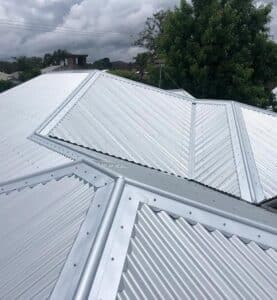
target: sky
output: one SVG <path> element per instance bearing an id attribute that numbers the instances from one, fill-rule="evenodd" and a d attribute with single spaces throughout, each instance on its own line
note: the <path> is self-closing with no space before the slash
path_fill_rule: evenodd
<path id="1" fill-rule="evenodd" d="M 137 47 L 131 46 L 137 34 L 143 27 L 146 18 L 161 9 L 171 8 L 178 4 L 180 0 L 23 0 L 0 0 L 0 34 L 1 38 L 0 47 L 0 59 L 8 59 L 14 56 L 25 55 L 29 56 L 36 55 L 40 55 L 60 48 L 69 50 L 74 53 L 80 53 L 89 54 L 90 61 L 105 57 L 109 57 L 113 60 L 122 60 L 129 61 L 141 50 Z M 277 40 L 277 0 L 272 0 L 273 6 L 271 28 L 271 33 L 274 40 Z M 258 1 L 260 3 L 269 1 Z"/>

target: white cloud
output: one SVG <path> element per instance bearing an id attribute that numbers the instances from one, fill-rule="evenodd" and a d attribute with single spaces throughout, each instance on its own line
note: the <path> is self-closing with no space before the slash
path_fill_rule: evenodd
<path id="1" fill-rule="evenodd" d="M 25 0 L 24 3 L 20 0 L 0 0 L 0 31 L 1 37 L 0 58 L 5 56 L 28 55 L 39 55 L 48 51 L 52 51 L 58 48 L 65 48 L 73 52 L 80 52 L 89 53 L 91 59 L 95 59 L 107 56 L 113 59 L 122 59 L 129 60 L 136 54 L 139 49 L 130 45 L 134 40 L 133 34 L 138 33 L 142 28 L 147 17 L 152 15 L 156 11 L 178 5 L 179 0 L 72 0 Z M 275 13 L 272 23 L 272 31 L 277 39 L 277 1 L 275 0 L 274 9 L 273 13 Z M 4 25 L 3 19 L 16 20 L 17 23 L 9 24 Z"/>

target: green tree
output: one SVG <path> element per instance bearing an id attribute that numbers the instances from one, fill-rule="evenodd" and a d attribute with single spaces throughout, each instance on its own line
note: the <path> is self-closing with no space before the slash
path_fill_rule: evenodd
<path id="1" fill-rule="evenodd" d="M 33 78 L 40 75 L 41 73 L 40 69 L 34 68 L 27 70 L 20 73 L 19 78 L 20 81 L 24 82 Z"/>
<path id="2" fill-rule="evenodd" d="M 63 50 L 59 49 L 55 51 L 54 51 L 52 55 L 52 64 L 56 65 L 60 65 L 62 61 L 63 62 L 64 62 L 66 57 L 69 53 L 67 50 Z"/>
<path id="3" fill-rule="evenodd" d="M 0 93 L 3 92 L 8 89 L 12 88 L 14 85 L 11 81 L 6 81 L 0 80 Z"/>
<path id="4" fill-rule="evenodd" d="M 43 61 L 41 57 L 30 57 L 22 56 L 15 59 L 18 67 L 18 70 L 24 72 L 29 72 L 32 70 L 37 69 L 41 69 L 43 66 Z"/>
<path id="5" fill-rule="evenodd" d="M 165 60 L 165 72 L 178 86 L 187 90 L 198 97 L 209 98 L 233 99 L 252 104 L 262 106 L 269 104 L 272 89 L 277 83 L 277 45 L 270 39 L 268 26 L 270 19 L 271 5 L 256 7 L 252 0 L 193 0 L 191 4 L 186 1 L 182 0 L 179 7 L 167 12 L 162 20 L 159 33 L 155 32 L 154 42 L 157 55 Z M 147 47 L 147 35 L 144 43 Z M 177 87 L 173 83 L 171 87 Z"/>
<path id="6" fill-rule="evenodd" d="M 48 53 L 47 53 L 44 55 L 43 62 L 44 67 L 47 67 L 53 64 L 54 64 L 54 62 L 52 54 Z"/>
<path id="7" fill-rule="evenodd" d="M 92 67 L 96 69 L 103 70 L 112 68 L 112 63 L 111 63 L 109 58 L 104 58 L 99 60 L 98 60 L 93 63 L 92 66 Z"/>
<path id="8" fill-rule="evenodd" d="M 166 16 L 167 12 L 168 11 L 161 10 L 160 12 L 154 13 L 152 17 L 148 17 L 145 23 L 144 30 L 140 33 L 138 38 L 134 43 L 135 46 L 139 46 L 145 48 L 149 50 L 150 57 L 151 57 L 153 61 L 156 57 L 158 49 L 157 48 L 156 38 L 161 34 L 162 30 L 162 24 Z"/>
<path id="9" fill-rule="evenodd" d="M 145 53 L 140 53 L 133 59 L 135 59 L 135 63 L 138 68 L 139 74 L 139 80 L 142 81 L 143 81 L 145 72 L 145 70 L 149 61 L 150 57 L 150 56 L 149 52 L 143 52 Z"/>

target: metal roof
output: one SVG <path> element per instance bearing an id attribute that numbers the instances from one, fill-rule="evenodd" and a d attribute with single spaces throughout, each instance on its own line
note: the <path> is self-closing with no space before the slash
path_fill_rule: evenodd
<path id="1" fill-rule="evenodd" d="M 51 181 L 8 193 L 0 195 L 0 267 L 1 271 L 0 278 L 0 299 L 45 299 L 49 297 L 58 279 L 68 255 L 79 231 L 79 229 L 86 216 L 87 211 L 94 196 L 94 190 L 87 184 L 73 177 L 65 177 L 57 181 Z"/>
<path id="2" fill-rule="evenodd" d="M 193 295 L 197 298 L 240 298 L 275 299 L 277 294 L 276 266 L 277 262 L 277 215 L 247 202 L 259 204 L 265 199 L 276 196 L 276 129 L 276 114 L 228 101 L 192 100 L 185 97 L 100 72 L 47 74 L 2 94 L 0 100 L 2 146 L 0 160 L 0 239 L 5 242 L 0 244 L 0 298 L 11 299 L 15 298 L 88 299 L 145 298 L 154 298 L 162 291 L 161 298 L 173 298 Z M 62 166 L 71 159 L 77 162 Z M 238 201 L 238 197 L 247 201 Z"/>
<path id="3" fill-rule="evenodd" d="M 263 251 L 255 242 L 245 243 L 235 235 L 228 237 L 218 230 L 209 230 L 199 223 L 191 223 L 181 217 L 171 217 L 166 211 L 155 211 L 145 204 L 138 211 L 133 234 L 131 238 L 119 289 L 116 299 L 221 299 L 273 299 L 277 297 L 277 275 L 275 271 L 277 267 L 276 252 L 271 249 Z"/>
<path id="4" fill-rule="evenodd" d="M 0 151 L 0 182 L 6 181 L 10 179 L 29 174 L 39 170 L 56 166 L 71 160 L 55 152 L 42 147 L 28 139 L 40 124 L 62 104 L 65 100 L 82 82 L 87 77 L 88 73 L 54 73 L 40 76 L 34 79 L 5 92 L 0 95 L 0 142 L 1 146 Z"/>
<path id="5" fill-rule="evenodd" d="M 180 95 L 193 99 L 197 99 L 185 90 L 183 89 L 172 89 L 174 90 L 169 90 L 169 91 L 178 95 Z"/>
<path id="6" fill-rule="evenodd" d="M 201 299 L 206 297 L 232 299 L 241 297 L 252 298 L 274 299 L 277 292 L 277 276 L 275 270 L 277 262 L 277 220 L 273 213 L 238 200 L 190 181 L 177 178 L 138 166 L 148 185 L 132 178 L 127 178 L 92 161 L 81 161 L 14 180 L 0 186 L 1 226 L 0 236 L 5 242 L 0 245 L 1 259 L 0 298 L 46 298 L 50 295 L 50 299 L 125 299 L 127 295 L 132 299 L 141 299 L 141 293 L 147 294 L 147 299 L 151 299 L 160 291 L 166 299 L 184 295 L 198 295 Z M 167 180 L 159 180 L 159 188 L 155 187 L 155 174 L 177 181 L 173 184 L 180 195 L 167 192 Z M 228 197 L 229 201 L 221 201 L 223 196 Z"/>
<path id="7" fill-rule="evenodd" d="M 194 180 L 224 192 L 229 193 L 249 202 L 260 203 L 277 195 L 275 180 L 277 169 L 274 140 L 276 135 L 271 128 L 275 128 L 276 115 L 255 108 L 230 101 L 195 100 L 105 73 L 101 72 L 93 72 L 83 85 L 78 90 L 73 97 L 69 97 L 41 127 L 36 132 L 37 136 L 54 138 L 85 147 L 97 152 L 102 153 L 183 177 Z M 256 129 L 254 124 L 259 118 L 263 120 L 259 123 L 260 129 L 268 131 L 268 137 L 264 146 L 260 144 L 261 152 L 271 151 L 266 163 L 260 164 L 251 135 Z M 247 116 L 246 111 L 252 112 L 253 123 Z"/>
<path id="8" fill-rule="evenodd" d="M 251 146 L 256 164 L 263 191 L 267 199 L 277 195 L 277 125 L 276 116 L 262 113 L 258 111 L 254 111 L 250 109 L 242 109 L 243 118 L 244 118 Z"/>

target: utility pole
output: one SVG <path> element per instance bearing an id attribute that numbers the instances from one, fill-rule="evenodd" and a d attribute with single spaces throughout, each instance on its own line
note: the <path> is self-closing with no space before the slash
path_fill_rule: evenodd
<path id="1" fill-rule="evenodd" d="M 163 64 L 161 62 L 160 66 L 160 70 L 159 79 L 159 88 L 161 88 L 162 72 L 162 68 Z"/>

